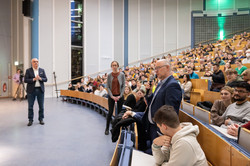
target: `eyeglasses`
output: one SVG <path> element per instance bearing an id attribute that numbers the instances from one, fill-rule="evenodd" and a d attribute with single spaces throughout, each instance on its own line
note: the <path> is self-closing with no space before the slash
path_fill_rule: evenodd
<path id="1" fill-rule="evenodd" d="M 235 92 L 242 93 L 249 93 L 246 91 L 242 90 L 234 89 Z"/>
<path id="2" fill-rule="evenodd" d="M 159 70 L 161 68 L 165 66 L 166 66 L 168 65 L 163 65 L 161 66 L 157 66 L 156 65 L 155 70 Z"/>

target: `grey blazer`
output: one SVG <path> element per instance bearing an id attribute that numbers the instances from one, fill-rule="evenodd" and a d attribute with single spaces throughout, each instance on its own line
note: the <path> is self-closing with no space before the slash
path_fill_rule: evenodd
<path id="1" fill-rule="evenodd" d="M 120 86 L 120 97 L 122 97 L 125 89 L 125 77 L 124 73 L 120 72 L 119 76 L 118 74 L 118 79 Z M 107 79 L 107 88 L 109 96 L 112 97 L 113 95 L 111 91 L 112 87 L 112 82 L 113 78 L 112 73 L 109 73 Z"/>

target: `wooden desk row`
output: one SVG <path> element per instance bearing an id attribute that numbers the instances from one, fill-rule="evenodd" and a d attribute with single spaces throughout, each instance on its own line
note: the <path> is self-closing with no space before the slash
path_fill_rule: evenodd
<path id="1" fill-rule="evenodd" d="M 219 165 L 228 166 L 238 166 L 236 165 L 249 166 L 250 164 L 250 160 L 247 156 L 240 152 L 237 148 L 233 146 L 221 137 L 215 133 L 206 126 L 201 122 L 184 111 L 180 109 L 179 115 L 180 121 L 183 122 L 190 122 L 194 124 L 194 125 L 198 125 L 200 132 L 197 138 L 197 139 L 206 155 L 207 159 L 211 164 L 217 166 L 215 165 L 221 166 Z M 90 94 L 82 92 L 73 91 L 65 90 L 61 90 L 61 96 L 65 96 L 79 98 L 93 102 L 100 105 L 100 106 L 108 108 L 108 103 L 106 98 L 104 98 Z M 117 163 L 118 148 L 120 141 L 120 137 L 119 137 L 112 161 L 111 161 L 110 165 L 116 165 Z M 184 105 L 185 110 L 189 105 L 192 110 L 192 106 L 188 104 Z M 193 114 L 195 115 L 194 111 Z"/>
<path id="2" fill-rule="evenodd" d="M 197 139 L 201 146 L 206 156 L 208 161 L 213 165 L 218 166 L 222 165 L 225 166 L 236 166 L 240 165 L 245 166 L 249 166 L 250 164 L 250 160 L 247 156 L 240 152 L 237 148 L 233 146 L 220 136 L 215 133 L 210 129 L 203 123 L 198 120 L 193 116 L 187 113 L 184 109 L 179 111 L 179 118 L 181 122 L 190 122 L 194 125 L 198 125 L 200 132 L 197 138 Z M 188 106 L 182 105 L 187 109 L 192 109 L 191 105 L 186 105 Z"/>

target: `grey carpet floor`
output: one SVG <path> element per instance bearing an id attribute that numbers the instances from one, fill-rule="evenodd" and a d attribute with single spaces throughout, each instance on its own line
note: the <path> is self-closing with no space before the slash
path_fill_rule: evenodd
<path id="1" fill-rule="evenodd" d="M 106 120 L 103 116 L 91 109 L 80 105 L 72 104 L 66 102 L 62 102 L 61 99 L 51 98 L 47 98 L 45 101 L 45 126 L 40 125 L 38 121 L 38 105 L 35 101 L 34 112 L 34 122 L 32 126 L 28 127 L 27 111 L 28 105 L 27 100 L 23 101 L 13 101 L 10 99 L 0 99 L 0 165 L 3 166 L 108 166 L 111 159 L 115 148 L 115 143 L 111 143 L 110 135 L 105 137 L 104 133 Z"/>

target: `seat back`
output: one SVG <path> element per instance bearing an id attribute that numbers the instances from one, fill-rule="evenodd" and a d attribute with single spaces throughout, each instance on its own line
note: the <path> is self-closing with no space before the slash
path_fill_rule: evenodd
<path id="1" fill-rule="evenodd" d="M 210 124 L 211 122 L 210 116 L 210 112 L 206 110 L 199 107 L 195 106 L 194 111 L 194 116 L 196 117 L 200 120 L 206 123 Z"/>
<path id="2" fill-rule="evenodd" d="M 191 104 L 186 102 L 182 102 L 182 106 L 184 111 L 192 115 L 194 115 L 194 105 Z"/>
<path id="3" fill-rule="evenodd" d="M 245 128 L 240 128 L 239 134 L 238 137 L 238 144 L 240 145 L 249 152 L 250 152 L 250 130 L 249 130 Z"/>

